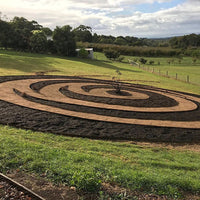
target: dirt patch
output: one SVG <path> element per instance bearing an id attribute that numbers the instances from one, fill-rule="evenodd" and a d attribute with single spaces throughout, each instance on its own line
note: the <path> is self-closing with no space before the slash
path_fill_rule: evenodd
<path id="1" fill-rule="evenodd" d="M 18 182 L 19 182 L 39 195 L 45 199 L 50 200 L 78 200 L 82 199 L 87 200 L 93 200 L 104 199 L 114 199 L 120 196 L 120 195 L 127 199 L 137 199 L 135 198 L 142 200 L 167 200 L 171 199 L 165 196 L 161 196 L 150 194 L 140 193 L 131 191 L 125 188 L 122 188 L 116 185 L 107 183 L 103 183 L 101 187 L 101 192 L 94 193 L 90 193 L 84 192 L 78 190 L 74 187 L 70 187 L 59 184 L 60 185 L 55 185 L 53 184 L 44 177 L 40 177 L 35 175 L 36 174 L 29 174 L 22 171 L 15 171 L 10 173 L 6 175 L 8 176 Z"/>
<path id="2" fill-rule="evenodd" d="M 27 172 L 16 170 L 18 171 L 13 171 L 8 173 L 7 176 L 20 183 L 31 190 L 45 199 L 50 200 L 81 200 L 79 199 L 87 200 L 110 199 L 122 199 L 124 196 L 124 199 L 128 199 L 149 200 L 171 200 L 173 199 L 166 196 L 161 196 L 153 194 L 148 194 L 140 192 L 134 191 L 128 190 L 130 189 L 123 188 L 115 184 L 106 183 L 102 183 L 102 185 L 100 189 L 100 192 L 95 193 L 90 193 L 77 190 L 75 187 L 71 187 L 60 184 L 55 185 L 46 178 L 45 175 L 40 177 L 34 174 L 26 173 Z M 183 198 L 181 199 L 186 200 L 199 200 L 199 197 L 194 195 L 190 195 L 185 193 Z"/>

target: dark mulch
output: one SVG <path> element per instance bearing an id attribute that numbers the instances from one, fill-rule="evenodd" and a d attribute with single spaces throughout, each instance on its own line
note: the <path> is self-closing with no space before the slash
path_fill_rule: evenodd
<path id="1" fill-rule="evenodd" d="M 0 199 L 3 200 L 35 200 L 32 198 L 9 183 L 5 181 L 1 181 L 0 179 Z"/>
<path id="2" fill-rule="evenodd" d="M 10 103 L 4 101 L 0 101 L 0 124 L 10 125 L 19 128 L 30 129 L 36 131 L 50 132 L 52 133 L 70 136 L 86 137 L 99 139 L 124 140 L 152 141 L 159 142 L 173 142 L 200 143 L 200 129 L 171 128 L 167 127 L 145 126 L 139 125 L 123 124 L 90 120 L 73 117 L 32 109 L 20 106 Z M 0 77 L 0 82 L 11 80 L 17 80 L 29 78 L 65 78 L 67 77 L 55 76 L 18 76 L 16 77 Z M 93 78 L 88 80 L 90 80 L 94 82 Z M 140 113 L 141 115 L 144 113 Z"/>

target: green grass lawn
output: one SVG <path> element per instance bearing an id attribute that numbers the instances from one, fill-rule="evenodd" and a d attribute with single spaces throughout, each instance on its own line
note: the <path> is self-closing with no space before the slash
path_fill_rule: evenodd
<path id="1" fill-rule="evenodd" d="M 154 71 L 158 73 L 159 73 L 159 69 L 161 74 L 166 75 L 168 71 L 168 74 L 169 76 L 175 78 L 177 73 L 177 78 L 183 81 L 186 81 L 187 79 L 187 75 L 189 76 L 190 82 L 196 84 L 200 85 L 200 62 L 199 58 L 194 64 L 191 57 L 183 57 L 180 61 L 182 63 L 179 63 L 179 60 L 178 58 L 145 58 L 149 61 L 154 61 L 154 64 L 150 65 L 148 64 L 144 67 L 149 68 L 149 71 L 152 71 L 154 67 Z M 169 65 L 168 61 L 170 61 L 173 60 L 173 64 L 172 61 Z M 160 62 L 159 66 L 158 63 L 158 62 Z"/>
<path id="2" fill-rule="evenodd" d="M 66 75 L 86 75 L 93 75 L 94 78 L 108 79 L 111 80 L 113 76 L 116 76 L 116 70 L 119 70 L 122 74 L 120 78 L 121 80 L 125 80 L 128 82 L 150 85 L 163 88 L 176 90 L 199 94 L 200 94 L 200 88 L 199 86 L 186 83 L 156 75 L 130 65 L 127 63 L 123 63 L 111 61 L 105 58 L 105 56 L 101 53 L 95 53 L 95 57 L 98 60 L 94 60 L 75 58 L 70 58 L 54 56 L 47 55 L 35 54 L 16 52 L 10 51 L 0 50 L 0 75 L 18 75 L 33 74 L 39 71 L 45 71 L 58 70 L 55 72 L 51 72 L 47 74 Z M 178 71 L 184 74 L 184 76 L 190 75 L 192 80 L 194 79 L 198 81 L 200 80 L 199 77 L 200 69 L 198 61 L 195 66 L 189 65 L 190 61 L 186 58 L 186 64 L 182 61 L 182 66 L 168 66 L 165 64 L 168 58 L 156 58 L 159 59 L 161 63 L 160 67 L 164 70 L 173 68 L 174 71 Z M 129 57 L 125 57 L 126 62 Z M 149 60 L 154 58 L 148 58 Z"/>
<path id="3" fill-rule="evenodd" d="M 95 191 L 99 189 L 102 182 L 107 182 L 135 190 L 162 195 L 167 195 L 173 197 L 180 197 L 185 192 L 193 194 L 200 194 L 200 154 L 190 151 L 178 151 L 155 147 L 153 148 L 122 142 L 101 141 L 88 139 L 75 138 L 22 130 L 0 125 L 0 142 L 1 146 L 0 151 L 0 171 L 6 172 L 11 169 L 18 169 L 40 174 L 45 174 L 45 176 L 54 182 L 75 186 L 79 189 L 90 191 Z"/>
<path id="4" fill-rule="evenodd" d="M 74 138 L 54 135 L 49 133 L 42 133 L 22 130 L 0 125 L 0 171 L 5 172 L 11 169 L 19 169 L 38 174 L 45 174 L 47 178 L 54 182 L 70 185 L 74 185 L 79 189 L 89 191 L 98 190 L 102 182 L 107 182 L 137 191 L 167 195 L 174 198 L 179 197 L 185 193 L 200 195 L 200 152 L 174 150 L 158 147 L 146 147 L 123 142 L 101 141 L 79 138 Z M 66 75 L 91 75 L 95 78 L 110 79 L 116 75 L 116 70 L 120 70 L 122 74 L 120 78 L 129 82 L 138 83 L 176 90 L 200 94 L 200 90 L 199 86 L 194 85 L 163 77 L 151 73 L 125 63 L 114 62 L 107 60 L 102 53 L 94 53 L 97 60 L 93 60 L 74 58 L 68 58 L 55 56 L 34 54 L 0 50 L 0 75 L 28 75 L 40 71 L 45 71 L 58 70 L 47 74 Z M 169 69 L 174 72 L 179 70 L 184 74 L 194 74 L 196 81 L 199 76 L 200 70 L 198 61 L 194 66 L 190 64 L 190 58 L 184 58 L 185 63 L 174 65 L 175 66 L 164 64 L 168 58 L 156 58 L 161 60 L 161 65 L 156 67 L 166 70 Z"/>

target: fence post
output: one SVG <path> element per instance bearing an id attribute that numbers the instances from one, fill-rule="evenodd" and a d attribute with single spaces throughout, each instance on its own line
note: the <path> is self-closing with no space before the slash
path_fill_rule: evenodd
<path id="1" fill-rule="evenodd" d="M 168 71 L 166 71 L 166 76 L 168 76 Z"/>
<path id="2" fill-rule="evenodd" d="M 178 74 L 176 72 L 176 81 L 178 78 Z"/>
<path id="3" fill-rule="evenodd" d="M 187 75 L 187 83 L 189 83 L 189 75 Z"/>

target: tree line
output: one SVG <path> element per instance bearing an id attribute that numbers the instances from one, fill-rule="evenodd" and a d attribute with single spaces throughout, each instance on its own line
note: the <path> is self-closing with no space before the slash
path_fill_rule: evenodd
<path id="1" fill-rule="evenodd" d="M 103 52 L 110 50 L 114 50 L 123 55 L 138 56 L 179 56 L 183 54 L 188 55 L 199 55 L 200 39 L 200 35 L 194 34 L 178 37 L 169 38 L 163 39 L 152 39 L 140 38 L 128 36 L 125 37 L 121 36 L 116 37 L 112 36 L 99 35 L 95 33 L 92 35 L 92 30 L 90 26 L 81 25 L 73 29 L 71 26 L 67 25 L 60 27 L 57 26 L 53 31 L 48 27 L 44 27 L 35 21 L 30 21 L 22 17 L 15 17 L 9 21 L 4 20 L 0 18 L 0 46 L 6 48 L 10 48 L 21 51 L 26 51 L 40 53 L 48 52 L 61 55 L 68 56 L 72 56 L 76 55 L 75 47 L 93 47 L 97 51 Z"/>
<path id="2" fill-rule="evenodd" d="M 40 53 L 48 52 L 68 56 L 72 56 L 76 54 L 75 50 L 76 48 L 76 44 L 74 34 L 71 27 L 68 25 L 61 27 L 56 27 L 53 31 L 47 27 L 42 26 L 35 21 L 29 21 L 22 17 L 15 17 L 9 22 L 0 19 L 0 46 L 6 48 L 11 48 L 20 51 L 24 51 Z"/>

